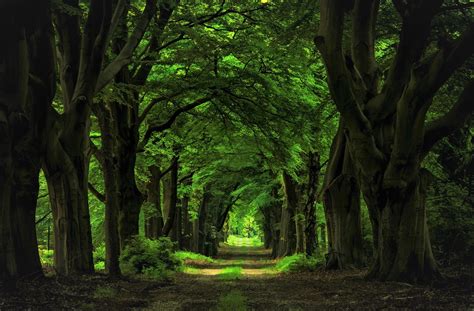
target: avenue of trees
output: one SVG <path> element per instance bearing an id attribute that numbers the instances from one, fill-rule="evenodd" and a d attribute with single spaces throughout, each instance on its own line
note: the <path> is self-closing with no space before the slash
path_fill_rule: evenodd
<path id="1" fill-rule="evenodd" d="M 424 282 L 441 277 L 440 266 L 472 260 L 474 233 L 473 206 L 474 134 L 471 117 L 474 109 L 474 17 L 470 1 L 432 0 L 319 0 L 266 1 L 116 0 L 0 0 L 0 245 L 0 283 L 43 274 L 40 251 L 53 248 L 55 273 L 67 276 L 94 273 L 93 250 L 105 245 L 105 272 L 115 277 L 121 274 L 119 255 L 133 237 L 141 235 L 151 239 L 169 237 L 179 248 L 213 256 L 232 229 L 255 235 L 258 231 L 275 258 L 299 253 L 325 257 L 328 270 L 370 266 L 368 278 L 385 281 Z"/>

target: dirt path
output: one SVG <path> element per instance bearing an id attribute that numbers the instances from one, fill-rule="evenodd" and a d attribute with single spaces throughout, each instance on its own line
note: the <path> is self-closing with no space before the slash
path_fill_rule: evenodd
<path id="1" fill-rule="evenodd" d="M 154 299 L 149 306 L 149 310 L 310 310 L 345 309 L 349 310 L 392 309 L 404 308 L 415 309 L 465 310 L 469 308 L 471 296 L 469 288 L 455 287 L 437 289 L 413 286 L 407 284 L 368 282 L 363 280 L 364 271 L 334 272 L 319 271 L 312 273 L 278 274 L 270 268 L 276 263 L 270 259 L 268 251 L 254 247 L 235 247 L 225 246 L 220 249 L 220 255 L 215 263 L 205 264 L 193 263 L 191 268 L 185 273 L 179 273 L 174 282 L 167 286 L 148 292 Z"/>
<path id="2" fill-rule="evenodd" d="M 165 281 L 144 280 L 139 278 L 113 280 L 101 274 L 71 278 L 48 277 L 34 281 L 18 283 L 15 291 L 0 291 L 0 311 L 7 310 L 153 310 L 161 311 L 176 310 L 223 310 L 227 311 L 260 310 L 391 310 L 395 309 L 448 310 L 474 310 L 474 303 L 472 293 L 472 278 L 450 283 L 442 287 L 413 286 L 408 284 L 372 282 L 363 280 L 365 272 L 358 270 L 339 272 L 322 270 L 309 273 L 278 273 L 272 268 L 275 262 L 270 259 L 268 251 L 255 247 L 233 247 L 225 246 L 220 249 L 219 258 L 211 263 L 193 262 L 181 273 L 177 273 L 171 280 Z"/>

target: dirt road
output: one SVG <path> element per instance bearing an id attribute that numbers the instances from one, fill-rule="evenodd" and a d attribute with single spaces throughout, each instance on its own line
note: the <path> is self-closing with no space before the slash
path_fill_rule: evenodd
<path id="1" fill-rule="evenodd" d="M 464 310 L 468 308 L 470 296 L 467 288 L 434 289 L 397 283 L 366 282 L 363 278 L 365 271 L 328 272 L 323 270 L 312 273 L 278 274 L 271 268 L 274 264 L 267 251 L 261 248 L 251 247 L 235 247 L 223 246 L 216 262 L 204 264 L 194 263 L 187 273 L 179 273 L 171 285 L 149 292 L 155 300 L 149 305 L 150 310 L 310 310 L 346 309 L 348 310 L 393 309 L 403 308 L 416 309 Z"/>

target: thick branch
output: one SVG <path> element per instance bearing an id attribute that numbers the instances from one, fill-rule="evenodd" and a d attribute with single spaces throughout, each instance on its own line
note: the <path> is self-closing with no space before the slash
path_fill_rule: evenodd
<path id="1" fill-rule="evenodd" d="M 397 103 L 402 95 L 405 87 L 408 83 L 413 66 L 420 60 L 426 47 L 431 30 L 431 23 L 434 16 L 443 2 L 443 0 L 421 0 L 420 3 L 411 5 L 405 3 L 405 1 L 397 1 L 393 0 L 394 4 L 402 17 L 403 21 L 398 45 L 395 57 L 392 63 L 382 93 L 384 94 L 376 101 L 372 101 L 369 108 L 371 115 L 371 119 L 381 120 L 395 112 Z"/>
<path id="2" fill-rule="evenodd" d="M 427 124 L 424 137 L 423 154 L 426 155 L 437 142 L 461 127 L 472 114 L 474 111 L 474 105 L 473 101 L 474 95 L 474 79 L 469 81 L 459 98 L 456 104 L 442 117 Z"/>
<path id="3" fill-rule="evenodd" d="M 355 66 L 362 77 L 366 88 L 372 95 L 375 95 L 377 91 L 377 87 L 376 74 L 377 70 L 375 58 L 375 30 L 377 15 L 379 7 L 379 0 L 358 0 L 355 4 L 353 15 L 352 42 L 352 57 Z"/>
<path id="4" fill-rule="evenodd" d="M 161 132 L 171 127 L 179 115 L 183 113 L 191 110 L 201 105 L 206 103 L 211 100 L 212 96 L 206 96 L 176 110 L 167 121 L 159 125 L 154 126 L 150 126 L 147 130 L 141 143 L 140 144 L 139 150 L 143 149 L 146 144 L 151 137 L 153 133 L 157 132 Z"/>
<path id="5" fill-rule="evenodd" d="M 147 0 L 146 5 L 143 12 L 127 42 L 118 55 L 101 73 L 96 88 L 96 92 L 100 91 L 104 87 L 119 73 L 122 68 L 130 63 L 134 52 L 142 39 L 151 20 L 157 11 L 156 0 Z"/>

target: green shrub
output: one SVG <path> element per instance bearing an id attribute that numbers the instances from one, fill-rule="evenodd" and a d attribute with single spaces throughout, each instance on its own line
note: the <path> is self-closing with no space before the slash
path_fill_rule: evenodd
<path id="1" fill-rule="evenodd" d="M 93 253 L 94 265 L 95 270 L 104 270 L 105 268 L 105 256 L 106 258 L 105 244 L 104 246 L 103 244 L 97 247 L 96 247 Z"/>
<path id="2" fill-rule="evenodd" d="M 44 266 L 53 266 L 54 264 L 54 252 L 53 250 L 49 250 L 40 248 L 38 249 L 41 263 Z"/>
<path id="3" fill-rule="evenodd" d="M 162 278 L 167 276 L 169 272 L 174 271 L 180 266 L 180 260 L 175 256 L 174 252 L 175 244 L 168 238 L 160 238 L 156 240 L 152 240 L 139 236 L 132 238 L 124 249 L 120 257 L 120 265 L 123 273 L 128 274 L 146 275 L 147 276 L 157 278 Z"/>
<path id="4" fill-rule="evenodd" d="M 304 254 L 296 254 L 294 255 L 285 257 L 278 262 L 275 266 L 275 269 L 280 272 L 298 272 L 315 271 L 319 267 L 324 266 L 324 261 L 322 258 L 314 257 L 309 257 Z"/>

